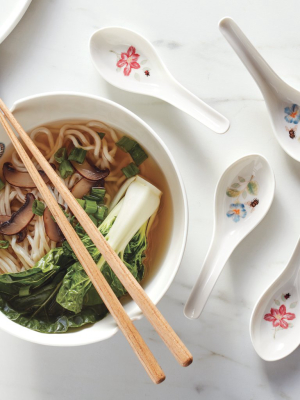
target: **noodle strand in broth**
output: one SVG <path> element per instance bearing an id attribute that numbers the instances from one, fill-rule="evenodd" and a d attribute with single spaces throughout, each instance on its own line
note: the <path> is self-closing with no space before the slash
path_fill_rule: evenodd
<path id="1" fill-rule="evenodd" d="M 116 157 L 118 149 L 116 143 L 119 138 L 114 129 L 98 121 L 89 121 L 91 122 L 74 124 L 68 123 L 59 128 L 42 126 L 34 129 L 30 134 L 31 138 L 50 163 L 55 163 L 54 154 L 62 147 L 66 147 L 70 145 L 87 150 L 87 156 L 92 163 L 102 169 L 107 168 L 111 171 L 105 182 L 105 204 L 108 206 L 126 178 L 122 172 L 122 168 L 131 161 L 130 156 L 122 151 L 122 162 L 117 162 Z M 10 243 L 9 249 L 0 249 L 0 273 L 20 272 L 31 268 L 52 249 L 56 247 L 56 243 L 51 241 L 45 231 L 43 217 L 35 216 L 28 226 L 26 237 L 21 243 L 17 243 L 17 235 L 3 237 Z M 0 215 L 10 215 L 20 208 L 25 201 L 26 193 L 32 192 L 37 199 L 43 200 L 37 189 L 26 189 L 13 186 L 6 182 L 4 190 L 0 191 Z M 16 171 L 27 172 L 25 167 L 14 150 L 9 160 Z M 70 189 L 83 177 L 75 171 L 72 175 L 64 179 L 60 179 Z M 57 202 L 68 210 L 67 206 L 59 193 L 48 184 L 50 190 Z M 99 133 L 106 134 L 101 140 Z M 33 160 L 35 166 L 39 168 L 37 162 Z"/>

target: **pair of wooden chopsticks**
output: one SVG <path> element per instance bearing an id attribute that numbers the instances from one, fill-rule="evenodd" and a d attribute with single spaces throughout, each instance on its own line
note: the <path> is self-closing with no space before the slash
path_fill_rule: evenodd
<path id="1" fill-rule="evenodd" d="M 133 299 L 153 326 L 171 352 L 182 366 L 187 366 L 191 364 L 193 359 L 191 354 L 180 339 L 118 256 L 110 246 L 68 189 L 61 181 L 59 177 L 1 99 L 0 100 L 0 121 L 12 142 L 18 154 L 52 214 L 88 276 L 121 330 L 131 346 L 153 382 L 157 384 L 165 380 L 165 375 L 161 368 L 114 293 L 62 211 L 43 180 L 11 127 L 13 127 L 38 163 L 61 195 L 77 219 Z"/>

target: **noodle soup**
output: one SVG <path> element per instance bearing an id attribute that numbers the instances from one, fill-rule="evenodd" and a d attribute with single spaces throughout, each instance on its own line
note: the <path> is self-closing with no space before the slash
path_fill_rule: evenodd
<path id="1" fill-rule="evenodd" d="M 133 170 L 127 167 L 133 163 L 135 155 L 118 144 L 125 135 L 100 121 L 80 121 L 72 122 L 68 121 L 36 128 L 30 132 L 30 136 L 49 162 L 53 164 L 67 187 L 73 192 L 76 185 L 85 180 L 90 182 L 83 174 L 80 168 L 75 168 L 77 161 L 69 162 L 66 155 L 62 163 L 57 162 L 60 149 L 65 149 L 67 156 L 74 149 L 79 149 L 77 153 L 84 154 L 89 164 L 97 171 L 109 171 L 108 175 L 104 177 L 105 184 L 99 181 L 105 189 L 105 193 L 102 203 L 91 217 L 99 214 L 99 209 L 104 206 L 110 211 L 110 207 L 127 180 L 129 175 Z M 64 242 L 54 240 L 48 232 L 44 216 L 37 214 L 22 231 L 24 235 L 15 234 L 10 236 L 3 234 L 4 241 L 8 242 L 8 247 L 0 248 L 0 273 L 5 274 L 17 274 L 32 270 L 44 258 L 54 250 L 64 248 Z M 162 257 L 171 228 L 172 220 L 172 203 L 168 185 L 161 170 L 152 158 L 148 158 L 135 168 L 135 172 L 162 192 L 159 208 L 147 226 L 147 231 L 144 252 L 140 255 L 139 268 L 143 269 L 142 274 L 137 273 L 137 280 L 151 277 L 155 272 L 152 266 L 154 259 L 157 266 Z M 37 189 L 33 187 L 27 188 L 22 186 L 26 172 L 25 168 L 14 150 L 11 148 L 6 150 L 5 156 L 1 160 L 0 169 L 7 172 L 1 176 L 6 185 L 0 192 L 0 215 L 9 217 L 26 203 L 27 196 L 30 192 L 39 203 L 44 203 Z M 47 330 L 36 328 L 42 326 L 41 321 L 36 324 L 17 322 L 27 327 L 43 332 L 66 331 L 61 318 L 58 324 L 55 320 L 55 327 Z M 48 181 L 48 186 L 58 203 L 63 207 L 66 214 L 72 219 L 71 213 L 61 196 Z M 95 294 L 90 289 L 89 297 L 82 309 L 94 306 L 93 302 Z M 94 205 L 92 193 L 84 193 L 83 199 L 89 206 Z M 105 315 L 105 310 L 101 309 L 95 318 L 87 322 L 94 322 Z M 68 315 L 75 310 L 69 309 L 62 316 L 72 320 L 73 316 Z M 66 170 L 60 167 L 64 164 L 73 169 L 65 176 Z M 42 320 L 42 316 L 31 310 L 35 319 Z M 13 185 L 7 181 L 7 176 L 13 177 Z M 136 143 L 126 134 L 129 144 Z M 117 294 L 124 295 L 123 291 L 116 288 Z M 127 245 L 128 255 L 127 260 L 131 259 Z M 52 304 L 51 312 L 56 304 Z M 26 292 L 20 293 L 26 297 Z M 44 289 L 42 284 L 39 290 Z M 69 326 L 76 327 L 75 323 Z M 95 223 L 101 224 L 96 219 Z M 128 178 L 134 179 L 134 175 Z M 31 289 L 28 289 L 28 297 Z M 6 297 L 2 296 L 5 302 Z"/>

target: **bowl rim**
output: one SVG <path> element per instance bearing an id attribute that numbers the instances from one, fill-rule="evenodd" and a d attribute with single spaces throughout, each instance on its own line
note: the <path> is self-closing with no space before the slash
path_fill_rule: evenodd
<path id="1" fill-rule="evenodd" d="M 141 124 L 154 138 L 165 151 L 174 169 L 177 176 L 182 197 L 183 203 L 183 238 L 177 261 L 173 266 L 172 274 L 170 273 L 164 289 L 160 292 L 154 300 L 152 300 L 156 306 L 170 287 L 180 267 L 186 246 L 188 231 L 189 217 L 187 196 L 185 186 L 178 167 L 170 151 L 166 145 L 156 132 L 142 119 L 134 113 L 125 107 L 113 101 L 100 96 L 80 92 L 68 91 L 55 91 L 53 92 L 45 92 L 24 97 L 14 102 L 10 109 L 13 114 L 19 106 L 29 101 L 36 99 L 48 97 L 63 96 L 82 97 L 106 103 L 124 112 Z M 108 335 L 98 340 L 87 337 L 79 343 L 59 344 L 47 343 L 47 340 L 43 340 L 44 334 L 38 338 L 25 338 L 19 332 L 15 332 L 0 324 L 0 329 L 17 337 L 24 340 L 39 344 L 58 347 L 69 347 L 85 345 L 100 342 L 114 336 L 119 330 L 118 326 Z M 145 316 L 141 311 L 139 315 L 130 316 L 131 320 L 138 320 Z"/>

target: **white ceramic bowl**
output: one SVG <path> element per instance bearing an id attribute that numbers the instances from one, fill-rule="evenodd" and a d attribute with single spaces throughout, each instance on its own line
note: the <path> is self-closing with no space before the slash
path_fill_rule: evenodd
<path id="1" fill-rule="evenodd" d="M 175 276 L 180 264 L 186 243 L 188 219 L 187 202 L 184 187 L 178 170 L 170 153 L 164 143 L 149 126 L 133 113 L 121 106 L 104 98 L 76 93 L 47 93 L 23 99 L 15 103 L 11 110 L 27 132 L 38 126 L 59 121 L 74 119 L 91 120 L 99 120 L 127 133 L 141 143 L 151 157 L 157 162 L 164 174 L 169 186 L 173 210 L 177 211 L 172 213 L 172 227 L 167 245 L 157 264 L 153 266 L 155 272 L 146 279 L 143 285 L 146 292 L 153 302 L 157 304 L 169 287 Z M 11 321 L 0 312 L 0 328 L 18 337 L 35 343 L 58 346 L 69 346 L 82 345 L 97 342 L 109 338 L 117 332 L 118 328 L 112 316 L 108 315 L 102 320 L 91 326 L 72 332 L 61 334 L 44 334 L 30 330 Z M 133 320 L 142 318 L 141 311 L 131 299 L 127 299 L 124 303 L 125 310 Z M 9 142 L 4 131 L 0 126 L 0 141 L 7 145 Z"/>

